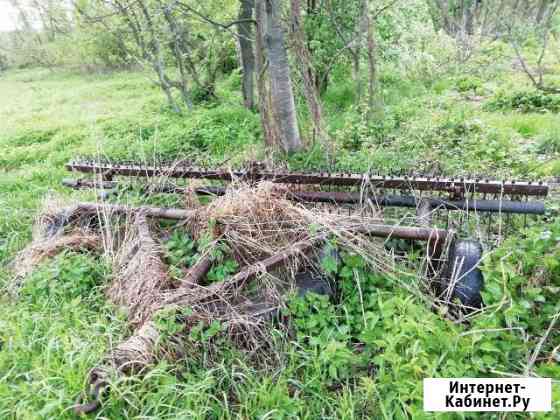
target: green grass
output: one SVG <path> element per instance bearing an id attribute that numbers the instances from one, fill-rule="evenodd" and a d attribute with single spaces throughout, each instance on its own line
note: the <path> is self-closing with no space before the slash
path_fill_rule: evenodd
<path id="1" fill-rule="evenodd" d="M 422 418 L 421 379 L 430 376 L 486 376 L 494 369 L 518 374 L 547 321 L 530 325 L 536 333 L 527 343 L 509 332 L 488 337 L 464 335 L 468 327 L 452 324 L 425 307 L 424 303 L 388 280 L 371 275 L 350 258 L 345 307 L 311 300 L 291 309 L 298 320 L 297 336 L 279 341 L 280 364 L 268 370 L 254 365 L 225 341 L 211 361 L 204 358 L 204 342 L 193 356 L 172 366 L 163 361 L 145 376 L 118 379 L 99 415 L 109 418 Z M 98 154 L 114 158 L 170 159 L 193 156 L 203 163 L 237 162 L 264 157 L 258 115 L 242 108 L 236 73 L 219 84 L 219 103 L 198 106 L 193 112 L 180 116 L 170 113 L 161 94 L 143 74 L 82 75 L 38 70 L 3 73 L 0 82 L 0 287 L 10 280 L 9 261 L 30 240 L 32 223 L 43 200 L 49 193 L 68 198 L 92 198 L 91 193 L 66 191 L 59 183 L 67 175 L 62 165 L 77 154 Z M 514 110 L 487 110 L 478 102 L 467 99 L 471 90 L 490 97 L 496 88 L 494 79 L 453 77 L 430 84 L 402 78 L 388 69 L 381 77 L 385 107 L 383 118 L 368 121 L 354 103 L 355 94 L 348 75 L 336 77 L 323 98 L 330 132 L 335 143 L 336 161 L 327 162 L 319 147 L 288 159 L 292 168 L 333 168 L 350 171 L 373 169 L 389 172 L 395 170 L 457 174 L 476 173 L 508 177 L 560 176 L 560 121 L 557 114 L 521 113 Z M 101 287 L 111 280 L 111 272 L 97 256 L 66 253 L 47 263 L 31 276 L 17 301 L 5 293 L 0 296 L 0 418 L 72 418 L 70 407 L 83 387 L 87 373 L 107 351 L 129 333 L 122 316 L 105 302 Z M 508 260 L 507 271 L 520 288 L 495 291 L 489 300 L 508 295 L 515 310 L 511 316 L 482 315 L 475 323 L 481 328 L 500 328 L 518 320 L 530 323 L 535 307 L 524 304 L 535 296 L 523 294 L 523 287 L 539 264 L 553 264 L 558 243 L 550 242 L 548 251 L 529 253 L 523 270 Z M 363 307 L 357 306 L 354 284 L 359 280 L 369 289 L 367 308 L 370 326 L 361 328 Z M 492 283 L 501 284 L 502 268 L 497 260 L 494 267 L 485 268 Z M 539 224 L 523 243 L 529 249 L 538 242 L 544 226 Z M 542 365 L 539 372 L 559 379 L 557 365 Z M 544 287 L 546 300 L 559 280 L 551 276 Z M 514 251 L 521 236 L 505 246 L 505 253 Z M 358 340 L 366 344 L 361 354 L 352 347 Z M 362 280 L 353 277 L 356 268 Z"/>

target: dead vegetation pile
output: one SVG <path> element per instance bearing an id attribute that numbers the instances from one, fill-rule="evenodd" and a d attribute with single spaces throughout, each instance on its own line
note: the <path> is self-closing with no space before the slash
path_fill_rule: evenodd
<path id="1" fill-rule="evenodd" d="M 128 318 L 131 325 L 137 327 L 141 326 L 151 317 L 154 308 L 159 300 L 162 291 L 170 287 L 170 282 L 167 265 L 163 261 L 163 251 L 159 243 L 155 241 L 151 234 L 149 222 L 145 214 L 141 212 L 136 215 L 131 227 L 126 234 L 125 238 L 118 251 L 113 265 L 114 279 L 107 291 L 107 295 L 113 303 L 126 309 L 128 313 Z"/>
<path id="2" fill-rule="evenodd" d="M 26 248 L 21 252 L 13 263 L 14 275 L 19 279 L 23 279 L 28 275 L 40 264 L 44 261 L 57 255 L 65 251 L 94 251 L 102 249 L 102 242 L 100 236 L 87 231 L 77 229 L 63 236 L 41 240 L 35 239 L 32 245 Z"/>
<path id="3" fill-rule="evenodd" d="M 26 277 L 30 275 L 36 267 L 45 261 L 58 255 L 63 252 L 71 251 L 100 252 L 103 248 L 103 240 L 100 233 L 89 216 L 81 217 L 76 214 L 76 209 L 71 206 L 67 206 L 59 200 L 49 197 L 44 201 L 41 213 L 34 224 L 31 243 L 18 254 L 11 264 L 13 279 L 8 288 L 10 294 L 17 296 L 18 290 L 22 287 Z"/>
<path id="4" fill-rule="evenodd" d="M 295 204 L 286 199 L 285 194 L 277 185 L 268 182 L 264 182 L 255 187 L 244 183 L 228 189 L 224 196 L 218 197 L 205 207 L 200 207 L 197 212 L 197 216 L 189 223 L 189 227 L 194 237 L 198 239 L 206 233 L 210 225 L 213 230 L 213 237 L 222 237 L 230 246 L 236 259 L 242 264 L 251 264 L 262 260 L 309 236 L 308 222 Z"/>
<path id="5" fill-rule="evenodd" d="M 106 296 L 111 302 L 127 311 L 131 332 L 129 338 L 115 347 L 90 375 L 90 385 L 95 388 L 94 398 L 109 382 L 112 374 L 141 372 L 163 357 L 175 359 L 182 357 L 189 344 L 189 333 L 194 326 L 208 326 L 218 320 L 222 332 L 253 355 L 270 343 L 265 322 L 271 320 L 284 304 L 283 299 L 287 292 L 295 289 L 295 274 L 303 268 L 319 270 L 316 264 L 317 253 L 328 237 L 335 237 L 339 246 L 360 254 L 373 266 L 388 273 L 396 268 L 380 243 L 359 233 L 361 229 L 380 222 L 379 218 L 340 214 L 306 208 L 287 199 L 288 191 L 268 182 L 256 185 L 234 185 L 222 196 L 203 207 L 189 198 L 193 212 L 184 225 L 196 240 L 209 236 L 212 240 L 207 249 L 186 275 L 184 281 L 174 282 L 171 278 L 159 238 L 161 232 L 142 210 L 120 217 L 105 213 L 83 216 L 72 207 L 45 212 L 39 222 L 41 234 L 19 257 L 28 272 L 39 262 L 65 249 L 98 249 L 103 243 L 106 255 L 113 262 L 113 280 L 106 288 Z M 212 247 L 224 243 L 242 268 L 237 274 L 218 283 L 204 285 L 203 280 L 213 264 Z M 171 334 L 161 330 L 160 319 L 173 319 L 178 326 Z M 77 405 L 77 411 L 87 411 L 91 406 Z M 89 226 L 86 232 L 77 231 L 85 225 Z M 46 239 L 50 247 L 42 245 Z M 247 287 L 252 282 L 256 287 Z"/>

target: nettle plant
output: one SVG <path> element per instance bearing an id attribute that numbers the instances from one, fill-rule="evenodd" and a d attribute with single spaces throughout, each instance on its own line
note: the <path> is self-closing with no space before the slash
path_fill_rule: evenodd
<path id="1" fill-rule="evenodd" d="M 557 95 L 547 94 L 537 90 L 519 90 L 512 92 L 504 91 L 500 91 L 484 105 L 484 109 L 488 111 L 503 111 L 514 110 L 525 113 L 530 113 L 534 112 L 541 113 L 556 113 L 560 112 L 560 99 Z"/>
<path id="2" fill-rule="evenodd" d="M 206 253 L 210 252 L 213 259 L 213 265 L 207 276 L 207 282 L 212 283 L 222 281 L 238 271 L 239 267 L 238 263 L 232 258 L 230 250 L 226 243 L 220 241 L 216 242 L 208 234 L 195 241 L 187 232 L 176 229 L 166 243 L 166 254 L 168 262 L 171 264 L 171 272 L 176 277 L 181 277 L 182 270 L 190 268 Z"/>
<path id="3" fill-rule="evenodd" d="M 188 233 L 177 229 L 172 234 L 168 241 L 166 243 L 166 257 L 171 265 L 177 267 L 191 267 L 197 260 L 197 244 Z"/>
<path id="4" fill-rule="evenodd" d="M 336 303 L 325 296 L 311 294 L 291 299 L 287 309 L 300 357 L 313 363 L 326 383 L 357 383 L 372 377 L 388 412 L 397 417 L 422 414 L 422 379 L 428 377 L 477 377 L 500 376 L 500 372 L 523 372 L 540 339 L 545 335 L 553 319 L 560 311 L 560 222 L 556 222 L 545 232 L 536 228 L 529 230 L 521 240 L 513 238 L 497 249 L 484 264 L 486 286 L 483 295 L 486 308 L 469 322 L 461 323 L 452 322 L 430 307 L 425 301 L 402 286 L 402 281 L 410 284 L 411 279 L 374 272 L 358 254 L 342 253 L 340 262 L 330 257 L 323 260 L 323 269 L 338 280 Z M 558 378 L 560 371 L 558 364 L 558 326 L 550 334 L 533 368 L 539 375 Z"/>
<path id="5" fill-rule="evenodd" d="M 95 256 L 85 253 L 66 252 L 58 256 L 51 261 L 40 266 L 25 282 L 21 292 L 22 297 L 30 303 L 51 305 L 56 307 L 68 301 L 72 301 L 76 304 L 83 300 L 94 306 L 101 304 L 102 286 L 110 272 L 110 267 Z"/>
<path id="6" fill-rule="evenodd" d="M 560 337 L 558 325 L 553 322 L 560 312 L 560 301 L 558 297 L 560 293 L 560 221 L 556 220 L 544 231 L 538 227 L 527 230 L 522 238 L 511 238 L 492 254 L 484 266 L 486 286 L 482 296 L 488 309 L 473 321 L 472 329 L 498 330 L 500 334 L 482 334 L 473 336 L 473 341 L 481 349 L 480 356 L 487 364 L 504 366 L 511 360 L 518 361 L 519 369 L 524 369 L 528 360 L 532 357 L 539 342 L 544 338 L 543 344 L 536 358 L 534 367 L 540 375 L 556 377 L 560 376 L 558 344 Z"/>
<path id="7" fill-rule="evenodd" d="M 293 299 L 288 306 L 297 340 L 304 348 L 317 354 L 326 377 L 332 381 L 346 379 L 373 371 L 385 378 L 388 386 L 395 381 L 397 373 L 419 378 L 438 367 L 446 366 L 455 373 L 452 363 L 448 365 L 440 360 L 440 355 L 449 351 L 449 346 L 455 347 L 455 333 L 457 328 L 433 313 L 421 302 L 398 285 L 399 279 L 372 271 L 361 256 L 343 252 L 340 265 L 332 258 L 325 259 L 323 265 L 325 270 L 337 277 L 339 286 L 337 304 L 330 301 L 328 297 L 311 294 Z M 439 332 L 449 330 L 448 336 Z M 461 372 L 466 369 L 466 364 L 462 364 Z M 414 391 L 407 387 L 406 393 Z"/>

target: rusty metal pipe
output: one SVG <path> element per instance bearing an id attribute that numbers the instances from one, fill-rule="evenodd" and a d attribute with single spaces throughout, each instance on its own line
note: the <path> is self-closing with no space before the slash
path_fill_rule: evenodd
<path id="1" fill-rule="evenodd" d="M 363 196 L 359 193 L 333 192 L 298 192 L 290 194 L 297 200 L 304 202 L 317 202 L 341 204 L 356 204 L 361 202 L 364 198 L 369 200 L 381 207 L 399 207 L 418 208 L 422 202 L 428 203 L 431 209 L 435 209 L 458 210 L 476 212 L 485 212 L 509 214 L 523 214 L 544 215 L 546 210 L 544 202 L 533 201 L 529 202 L 505 200 L 448 200 L 436 198 L 418 198 L 411 196 Z"/>
<path id="2" fill-rule="evenodd" d="M 288 194 L 288 198 L 301 202 L 307 202 L 341 204 L 358 204 L 364 199 L 369 199 L 375 204 L 381 207 L 398 207 L 419 208 L 421 204 L 429 205 L 430 210 L 438 209 L 457 210 L 476 212 L 488 212 L 508 214 L 523 214 L 544 215 L 546 210 L 543 202 L 528 202 L 504 200 L 447 200 L 436 198 L 418 198 L 411 196 L 364 196 L 359 193 L 335 192 L 293 192 Z M 225 194 L 226 189 L 221 187 L 204 187 L 196 189 L 197 194 L 206 195 L 221 195 Z"/>
<path id="3" fill-rule="evenodd" d="M 136 214 L 142 212 L 147 217 L 174 220 L 183 220 L 188 219 L 193 216 L 194 212 L 182 209 L 153 207 L 131 207 L 123 205 L 109 204 L 85 203 L 79 203 L 72 208 L 72 214 L 97 214 L 101 213 L 116 214 Z"/>
<path id="4" fill-rule="evenodd" d="M 232 277 L 222 282 L 211 285 L 205 290 L 208 295 L 220 294 L 239 289 L 243 287 L 250 281 L 255 278 L 258 274 L 272 270 L 283 264 L 288 260 L 297 256 L 308 252 L 319 243 L 326 239 L 328 235 L 320 235 L 319 237 L 299 242 L 293 245 L 284 251 L 274 255 L 258 263 L 248 266 Z M 429 247 L 431 250 L 439 249 L 449 240 L 454 236 L 454 232 L 441 229 L 373 224 L 365 225 L 349 226 L 345 226 L 345 229 L 352 232 L 376 237 L 387 238 L 396 238 L 414 240 L 428 241 Z"/>
<path id="5" fill-rule="evenodd" d="M 442 209 L 454 211 L 481 212 L 512 214 L 544 215 L 547 211 L 544 202 L 538 201 L 486 200 L 448 200 L 436 198 L 418 198 L 411 196 L 398 195 L 386 196 L 374 196 L 348 192 L 290 192 L 287 197 L 295 201 L 303 202 L 342 204 L 357 204 L 367 198 L 380 207 L 398 207 L 419 208 L 421 203 L 425 203 L 433 210 Z M 76 189 L 89 188 L 112 189 L 116 188 L 118 184 L 113 181 L 107 181 L 99 182 L 87 180 L 63 180 L 63 185 Z M 188 189 L 175 186 L 171 184 L 163 184 L 151 187 L 152 191 L 166 193 L 186 193 Z M 196 193 L 200 195 L 224 195 L 227 188 L 207 186 L 195 189 Z"/>
<path id="6" fill-rule="evenodd" d="M 419 240 L 425 241 L 432 240 L 442 240 L 446 238 L 449 232 L 443 229 L 419 227 L 402 226 L 398 226 L 379 224 L 359 224 L 357 225 L 347 225 L 343 227 L 347 230 L 356 233 L 364 234 L 376 237 L 390 238 L 393 237 L 404 239 Z M 122 205 L 89 203 L 78 203 L 72 210 L 77 213 L 93 213 L 91 214 L 106 212 L 110 214 L 132 214 L 142 212 L 147 217 L 175 220 L 183 220 L 188 219 L 193 216 L 194 212 L 188 210 L 173 208 L 147 207 L 131 207 Z"/>

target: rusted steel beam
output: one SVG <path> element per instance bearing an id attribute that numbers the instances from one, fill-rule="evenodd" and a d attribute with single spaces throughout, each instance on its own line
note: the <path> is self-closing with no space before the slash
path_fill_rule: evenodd
<path id="1" fill-rule="evenodd" d="M 326 239 L 327 235 L 320 235 L 319 237 L 299 242 L 293 245 L 287 249 L 268 258 L 258 263 L 248 266 L 230 278 L 218 283 L 213 284 L 197 293 L 197 299 L 204 300 L 218 295 L 222 295 L 240 290 L 262 273 L 269 272 L 284 264 L 290 259 L 309 252 L 313 248 Z M 431 255 L 438 249 L 441 249 L 445 243 L 453 238 L 454 232 L 437 229 L 431 229 L 411 227 L 405 227 L 382 225 L 365 225 L 367 226 L 344 227 L 348 230 L 357 233 L 386 238 L 395 237 L 406 239 L 411 239 L 424 240 L 428 241 Z M 177 296 L 169 300 L 169 303 L 177 303 L 181 301 L 181 296 Z"/>
<path id="2" fill-rule="evenodd" d="M 260 274 L 269 272 L 284 264 L 289 260 L 303 254 L 304 255 L 327 238 L 327 233 L 311 239 L 301 241 L 278 253 L 264 260 L 246 267 L 228 279 L 197 290 L 195 299 L 199 302 L 217 295 L 234 292 L 241 289 Z M 442 250 L 444 245 L 454 238 L 454 232 L 441 229 L 435 229 L 415 227 L 395 226 L 376 224 L 363 225 L 346 225 L 343 229 L 349 232 L 383 238 L 399 238 L 404 239 L 426 241 L 429 254 L 434 255 Z M 170 295 L 164 305 L 191 303 L 192 293 L 188 290 L 182 290 L 178 289 L 176 294 Z"/>
<path id="3" fill-rule="evenodd" d="M 72 209 L 73 214 L 97 214 L 101 213 L 118 214 L 136 214 L 142 212 L 147 217 L 174 220 L 183 220 L 188 219 L 193 216 L 194 212 L 187 210 L 172 208 L 150 207 L 131 207 L 123 205 L 109 204 L 85 203 L 77 203 Z"/>
<path id="4" fill-rule="evenodd" d="M 375 237 L 386 238 L 396 238 L 412 240 L 444 242 L 451 232 L 444 229 L 407 226 L 399 226 L 376 224 L 364 224 L 357 226 L 344 226 L 349 231 Z"/>
<path id="5" fill-rule="evenodd" d="M 293 245 L 288 249 L 255 264 L 250 265 L 246 267 L 233 276 L 227 279 L 204 288 L 197 292 L 196 297 L 197 300 L 203 300 L 216 295 L 233 292 L 243 287 L 248 282 L 255 278 L 258 274 L 270 271 L 285 263 L 291 258 L 308 252 L 317 244 L 324 240 L 324 236 L 311 240 L 302 241 Z M 189 299 L 189 292 L 184 290 L 180 290 L 171 296 L 165 301 L 165 305 L 178 304 L 182 302 L 185 298 Z"/>
<path id="6" fill-rule="evenodd" d="M 237 179 L 244 179 L 252 181 L 270 181 L 276 183 L 318 185 L 326 185 L 356 187 L 367 185 L 374 188 L 405 190 L 443 191 L 455 194 L 476 193 L 519 195 L 546 196 L 549 190 L 549 186 L 542 182 L 504 181 L 460 178 L 448 178 L 413 176 L 384 176 L 368 174 L 336 173 L 301 173 L 278 171 L 248 170 L 215 170 L 179 165 L 153 165 L 118 163 L 110 163 L 83 161 L 73 161 L 66 165 L 68 170 L 86 173 L 120 175 L 125 176 L 150 177 L 159 176 L 173 178 L 186 178 L 231 181 Z"/>
<path id="7" fill-rule="evenodd" d="M 77 189 L 91 189 L 95 188 L 100 189 L 113 189 L 118 186 L 118 182 L 114 181 L 97 181 L 86 179 L 62 179 L 62 185 L 70 188 Z"/>
<path id="8" fill-rule="evenodd" d="M 187 275 L 183 280 L 183 282 L 188 282 L 192 284 L 200 283 L 201 279 L 209 272 L 212 266 L 213 259 L 210 255 L 206 255 L 199 260 L 189 271 Z"/>
<path id="9" fill-rule="evenodd" d="M 366 200 L 370 200 L 375 204 L 381 207 L 401 207 L 418 208 L 422 204 L 431 211 L 435 209 L 458 210 L 476 212 L 488 212 L 510 214 L 523 214 L 544 215 L 546 210 L 544 203 L 535 201 L 487 200 L 448 200 L 436 198 L 418 198 L 411 196 L 379 196 L 363 195 L 359 193 L 337 192 L 292 192 L 287 194 L 291 200 L 302 202 L 308 202 L 342 204 L 356 204 Z M 195 190 L 197 194 L 208 195 L 221 195 L 225 194 L 226 189 L 221 187 L 203 187 Z"/>
<path id="10" fill-rule="evenodd" d="M 324 236 L 316 239 L 302 241 L 293 245 L 288 249 L 272 256 L 258 263 L 248 266 L 229 279 L 214 284 L 209 287 L 208 291 L 211 295 L 229 292 L 243 288 L 246 283 L 256 277 L 258 274 L 271 271 L 287 262 L 288 260 L 297 256 L 308 252 L 316 245 L 325 239 Z"/>
<path id="11" fill-rule="evenodd" d="M 397 226 L 378 224 L 357 224 L 344 226 L 345 229 L 352 232 L 364 234 L 377 237 L 395 237 L 404 239 L 419 240 L 430 240 L 434 238 L 445 238 L 449 232 L 442 229 L 404 226 Z M 192 211 L 174 208 L 144 207 L 130 207 L 122 205 L 87 203 L 79 203 L 74 207 L 74 211 L 80 213 L 100 213 L 105 212 L 113 214 L 131 214 L 142 212 L 147 217 L 168 219 L 175 220 L 182 220 L 187 219 L 193 216 L 194 212 Z M 307 241 L 294 245 L 296 253 L 299 246 L 303 246 Z"/>
<path id="12" fill-rule="evenodd" d="M 347 230 L 356 233 L 364 234 L 376 237 L 394 237 L 403 239 L 418 240 L 441 240 L 446 238 L 448 234 L 447 230 L 441 229 L 420 227 L 400 226 L 377 224 L 358 224 L 343 226 Z M 172 208 L 142 207 L 131 207 L 120 205 L 88 203 L 80 203 L 75 206 L 74 210 L 83 213 L 97 213 L 106 212 L 116 214 L 125 214 L 142 212 L 147 217 L 159 218 L 175 220 L 182 220 L 187 219 L 193 216 L 194 212 L 187 210 Z M 294 252 L 298 252 L 298 247 L 313 246 L 307 240 L 290 248 Z M 276 255 L 280 259 L 282 254 Z M 270 263 L 274 264 L 275 259 Z"/>
<path id="13" fill-rule="evenodd" d="M 240 287 L 260 273 L 269 271 L 283 264 L 289 259 L 301 254 L 304 254 L 326 238 L 326 236 L 321 236 L 317 238 L 299 242 L 284 251 L 274 255 L 256 264 L 247 267 L 231 278 L 223 282 L 210 286 L 209 290 L 215 293 Z M 349 226 L 345 226 L 345 230 L 355 233 L 363 234 L 376 237 L 387 238 L 395 237 L 396 238 L 425 241 L 431 243 L 433 247 L 441 247 L 453 234 L 453 232 L 441 229 L 436 229 L 415 227 L 395 226 L 376 224 L 369 225 Z"/>

